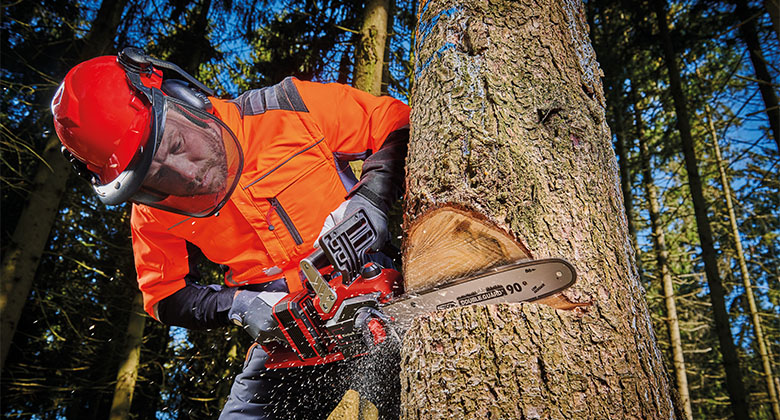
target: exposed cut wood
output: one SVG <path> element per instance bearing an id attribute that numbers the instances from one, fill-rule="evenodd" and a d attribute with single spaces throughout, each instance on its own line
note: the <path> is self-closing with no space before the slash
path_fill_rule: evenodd
<path id="1" fill-rule="evenodd" d="M 592 305 L 593 301 L 583 302 L 575 302 L 569 299 L 564 293 L 557 293 L 532 302 L 536 304 L 544 304 L 552 307 L 556 309 L 567 310 L 574 310 L 577 314 L 582 314 L 586 311 L 588 306 Z"/>
<path id="2" fill-rule="evenodd" d="M 363 399 L 357 391 L 351 389 L 347 391 L 338 405 L 330 414 L 326 420 L 374 420 L 378 419 L 378 409 L 370 401 Z"/>
<path id="3" fill-rule="evenodd" d="M 446 206 L 435 209 L 418 218 L 411 227 L 405 244 L 406 256 L 404 263 L 404 274 L 407 292 L 420 291 L 436 285 L 446 284 L 449 280 L 458 279 L 480 271 L 519 260 L 531 258 L 530 253 L 507 233 L 478 214 L 458 208 Z"/>

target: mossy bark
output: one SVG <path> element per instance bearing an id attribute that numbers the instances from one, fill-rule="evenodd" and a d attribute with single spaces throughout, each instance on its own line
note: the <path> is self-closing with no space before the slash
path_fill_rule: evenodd
<path id="1" fill-rule="evenodd" d="M 634 263 L 608 127 L 598 65 L 591 47 L 580 1 L 481 1 L 421 1 L 416 48 L 416 84 L 412 100 L 412 136 L 407 164 L 406 232 L 411 232 L 424 215 L 438 208 L 450 206 L 476 212 L 508 235 L 532 258 L 561 257 L 571 261 L 578 271 L 578 283 L 563 294 L 573 303 L 591 303 L 587 310 L 565 311 L 537 303 L 462 308 L 418 317 L 404 339 L 402 354 L 402 419 L 471 418 L 620 418 L 667 419 L 676 417 L 669 386 Z M 406 250 L 416 238 L 405 237 Z"/>
<path id="2" fill-rule="evenodd" d="M 354 87 L 378 96 L 382 93 L 382 72 L 386 47 L 389 0 L 371 0 L 366 5 L 359 40 L 355 50 L 355 64 Z"/>
<path id="3" fill-rule="evenodd" d="M 126 333 L 126 341 L 124 345 L 122 356 L 117 374 L 116 384 L 110 412 L 109 420 L 125 420 L 130 418 L 130 409 L 132 401 L 140 364 L 140 354 L 143 343 L 143 333 L 145 325 L 146 316 L 143 310 L 143 300 L 142 295 L 139 291 L 134 298 Z"/>

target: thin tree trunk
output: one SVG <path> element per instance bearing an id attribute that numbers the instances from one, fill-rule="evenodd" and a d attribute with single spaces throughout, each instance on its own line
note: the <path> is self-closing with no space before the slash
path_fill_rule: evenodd
<path id="1" fill-rule="evenodd" d="M 1 360 L 3 365 L 9 352 L 15 330 L 32 286 L 33 279 L 57 212 L 71 168 L 60 152 L 60 141 L 54 138 L 49 142 L 43 156 L 48 165 L 41 164 L 31 186 L 32 192 L 20 218 L 8 249 L 3 258 L 2 274 L 0 276 L 0 321 L 1 326 L 0 341 Z"/>
<path id="2" fill-rule="evenodd" d="M 773 82 L 772 78 L 769 72 L 766 61 L 763 55 L 760 42 L 756 30 L 755 17 L 745 0 L 735 0 L 736 9 L 735 12 L 742 22 L 739 27 L 741 36 L 747 47 L 751 61 L 753 65 L 758 83 L 758 87 L 763 99 L 765 106 L 765 111 L 767 115 L 771 133 L 780 152 L 780 107 Z"/>
<path id="3" fill-rule="evenodd" d="M 387 31 L 389 0 L 370 0 L 366 6 L 359 41 L 355 53 L 355 68 L 354 87 L 378 96 L 382 93 L 382 77 Z"/>
<path id="4" fill-rule="evenodd" d="M 43 154 L 47 165 L 39 165 L 31 187 L 31 192 L 3 259 L 0 277 L 0 369 L 4 366 L 22 310 L 30 291 L 35 273 L 57 213 L 71 171 L 70 165 L 61 154 L 59 140 L 53 134 Z M 92 28 L 84 39 L 83 48 L 76 62 L 87 59 L 104 50 L 111 44 L 127 0 L 105 0 L 101 5 Z"/>
<path id="5" fill-rule="evenodd" d="M 621 189 L 623 197 L 629 235 L 633 246 L 636 262 L 638 272 L 641 280 L 643 277 L 643 273 L 636 229 L 634 223 L 633 198 L 631 170 L 628 155 L 626 136 L 627 132 L 621 110 L 615 110 L 615 122 L 616 128 L 615 135 L 616 139 L 615 144 L 615 148 L 617 153 L 620 178 Z"/>
<path id="6" fill-rule="evenodd" d="M 666 322 L 670 338 L 673 360 L 673 364 L 679 397 L 685 419 L 693 420 L 691 401 L 681 337 L 675 298 L 675 293 L 672 275 L 669 265 L 669 256 L 665 241 L 665 232 L 661 220 L 661 211 L 650 158 L 651 154 L 644 135 L 644 125 L 636 95 L 634 95 L 635 125 L 639 142 L 644 186 L 647 198 L 657 265 L 660 272 L 664 293 L 664 300 L 667 311 Z"/>
<path id="7" fill-rule="evenodd" d="M 337 83 L 345 84 L 349 84 L 349 76 L 351 73 L 352 62 L 352 58 L 348 51 L 344 51 L 341 56 L 339 63 L 338 70 Z M 348 45 L 353 46 L 357 41 L 357 36 L 354 34 L 351 35 L 351 41 Z"/>
<path id="8" fill-rule="evenodd" d="M 130 418 L 129 414 L 138 373 L 140 362 L 140 353 L 143 341 L 143 334 L 146 317 L 143 310 L 143 302 L 142 295 L 139 291 L 135 296 L 131 308 L 127 329 L 125 345 L 117 375 L 116 384 L 110 413 L 109 420 L 124 420 Z"/>
<path id="9" fill-rule="evenodd" d="M 397 6 L 395 0 L 388 0 L 388 9 L 387 7 L 388 14 L 386 31 L 387 35 L 385 40 L 385 44 L 382 70 L 381 95 L 390 95 L 389 89 L 391 82 L 390 64 L 391 58 L 391 43 L 394 32 L 394 28 L 395 16 L 397 12 Z"/>
<path id="10" fill-rule="evenodd" d="M 435 0 L 420 3 L 416 48 L 416 84 L 412 100 L 412 135 L 407 162 L 404 262 L 407 290 L 414 291 L 518 258 L 555 256 L 569 259 L 579 272 L 578 283 L 562 294 L 571 304 L 589 304 L 572 311 L 537 303 L 468 306 L 416 317 L 402 343 L 402 419 L 552 418 L 593 419 L 667 419 L 675 417 L 667 376 L 654 337 L 651 320 L 635 270 L 607 123 L 599 70 L 588 38 L 581 2 L 521 1 L 464 2 Z"/>
<path id="11" fill-rule="evenodd" d="M 780 41 L 780 0 L 764 0 L 764 4 L 769 14 L 776 37 L 779 43 Z"/>
<path id="12" fill-rule="evenodd" d="M 774 382 L 774 377 L 771 366 L 771 360 L 768 354 L 759 313 L 753 292 L 752 285 L 747 267 L 731 195 L 730 183 L 724 169 L 716 131 L 713 122 L 709 106 L 705 104 L 705 110 L 718 168 L 729 217 L 731 232 L 734 239 L 738 262 L 751 317 L 753 322 L 755 337 L 758 347 L 771 406 L 774 420 L 780 420 L 780 405 Z"/>
<path id="13" fill-rule="evenodd" d="M 694 147 L 687 107 L 675 54 L 669 34 L 664 1 L 654 2 L 664 55 L 664 61 L 668 71 L 670 80 L 670 89 L 674 104 L 691 194 L 707 280 L 710 292 L 716 334 L 718 338 L 726 375 L 726 386 L 734 415 L 737 420 L 749 420 L 748 405 L 739 360 L 731 332 L 725 300 L 725 293 L 717 266 L 717 256 L 707 213 L 707 207 L 698 170 L 698 162 Z"/>
<path id="14" fill-rule="evenodd" d="M 355 59 L 353 87 L 377 96 L 382 95 L 382 78 L 387 32 L 389 0 L 371 0 L 366 6 L 360 33 L 355 48 Z M 362 161 L 351 161 L 350 166 L 355 176 L 359 178 L 362 172 Z"/>

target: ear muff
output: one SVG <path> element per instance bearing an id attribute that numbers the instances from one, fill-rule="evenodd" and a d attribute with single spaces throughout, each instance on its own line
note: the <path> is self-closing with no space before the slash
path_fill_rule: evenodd
<path id="1" fill-rule="evenodd" d="M 175 64 L 146 55 L 143 50 L 133 47 L 125 47 L 118 55 L 118 62 L 123 66 L 129 77 L 133 74 L 150 73 L 154 68 L 167 70 L 175 73 L 184 80 L 172 79 L 167 79 L 162 82 L 161 90 L 166 94 L 180 100 L 196 109 L 210 112 L 211 104 L 207 96 L 213 96 L 214 92 Z"/>
<path id="2" fill-rule="evenodd" d="M 176 79 L 163 80 L 161 88 L 164 93 L 182 101 L 186 104 L 196 109 L 207 111 L 211 110 L 211 102 L 205 94 L 195 89 L 189 87 L 188 83 L 184 81 Z"/>

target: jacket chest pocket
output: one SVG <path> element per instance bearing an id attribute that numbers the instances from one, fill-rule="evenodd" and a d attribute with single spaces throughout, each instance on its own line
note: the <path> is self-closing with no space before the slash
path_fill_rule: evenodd
<path id="1" fill-rule="evenodd" d="M 327 160 L 318 148 L 314 148 L 299 152 L 247 187 L 247 191 L 258 209 L 262 210 L 264 222 L 260 229 L 264 231 L 261 237 L 276 241 L 289 259 L 305 256 L 311 251 L 327 215 L 343 201 L 346 191 L 340 181 L 334 165 Z"/>
<path id="2" fill-rule="evenodd" d="M 276 197 L 266 198 L 270 205 L 269 211 L 266 215 L 266 221 L 269 230 L 274 231 L 277 225 L 272 221 L 272 212 L 280 220 L 282 224 L 287 230 L 296 245 L 303 245 L 303 239 L 298 229 L 290 216 L 284 208 L 280 201 Z"/>

